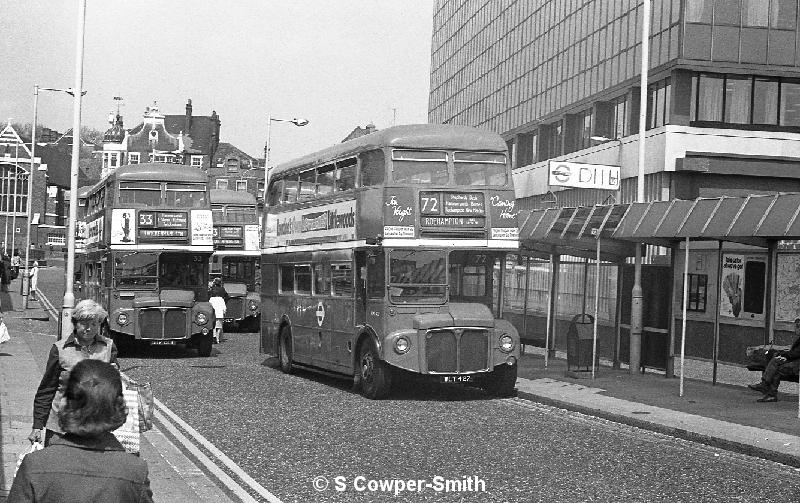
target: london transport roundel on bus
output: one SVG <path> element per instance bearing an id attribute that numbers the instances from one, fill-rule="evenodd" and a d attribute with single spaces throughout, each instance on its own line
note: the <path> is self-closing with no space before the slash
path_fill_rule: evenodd
<path id="1" fill-rule="evenodd" d="M 325 310 L 322 302 L 320 301 L 317 306 L 316 313 L 317 320 L 318 326 L 320 326 L 321 327 L 324 321 L 325 317 Z"/>

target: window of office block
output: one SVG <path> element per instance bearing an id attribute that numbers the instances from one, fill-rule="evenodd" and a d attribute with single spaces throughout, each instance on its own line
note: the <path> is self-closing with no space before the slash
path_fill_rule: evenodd
<path id="1" fill-rule="evenodd" d="M 752 86 L 752 77 L 748 76 L 728 76 L 725 81 L 725 110 L 724 112 L 725 122 L 741 124 L 748 124 L 750 121 Z"/>
<path id="2" fill-rule="evenodd" d="M 519 135 L 517 142 L 517 167 L 526 166 L 537 162 L 538 144 L 538 130 L 532 132 Z"/>
<path id="3" fill-rule="evenodd" d="M 695 120 L 720 122 L 723 120 L 724 76 L 717 74 L 700 74 L 697 84 L 697 92 L 693 93 L 696 100 L 695 105 L 697 114 Z"/>
<path id="4" fill-rule="evenodd" d="M 800 81 L 786 81 L 781 82 L 780 101 L 780 125 L 785 126 L 800 126 Z"/>
<path id="5" fill-rule="evenodd" d="M 563 122 L 562 120 L 552 123 L 542 129 L 543 139 L 545 150 L 542 156 L 543 159 L 547 159 L 563 155 Z"/>
<path id="6" fill-rule="evenodd" d="M 648 86 L 648 96 L 647 129 L 659 127 L 669 123 L 669 112 L 671 100 L 671 86 L 670 79 L 667 78 Z"/>
<path id="7" fill-rule="evenodd" d="M 612 133 L 613 131 L 613 139 L 619 139 L 625 136 L 628 132 L 626 121 L 627 121 L 627 96 L 622 96 L 613 100 L 613 106 L 614 112 Z"/>
<path id="8" fill-rule="evenodd" d="M 797 26 L 797 0 L 771 0 L 770 5 L 770 27 L 778 29 L 794 30 Z M 761 0 L 766 4 L 768 0 Z"/>

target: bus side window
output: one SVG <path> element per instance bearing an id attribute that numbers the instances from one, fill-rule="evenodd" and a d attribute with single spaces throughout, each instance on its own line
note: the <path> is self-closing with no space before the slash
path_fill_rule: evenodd
<path id="1" fill-rule="evenodd" d="M 386 165 L 385 161 L 384 152 L 380 150 L 376 150 L 359 154 L 360 164 L 360 187 L 380 185 L 384 182 Z"/>
<path id="2" fill-rule="evenodd" d="M 347 160 L 337 162 L 337 191 L 346 191 L 355 188 L 356 170 L 356 159 L 345 159 Z"/>
<path id="3" fill-rule="evenodd" d="M 268 204 L 271 206 L 277 206 L 282 200 L 283 179 L 273 181 L 270 185 L 268 195 Z"/>
<path id="4" fill-rule="evenodd" d="M 335 180 L 335 164 L 329 164 L 318 169 L 317 182 L 317 194 L 322 195 L 329 194 L 334 192 Z"/>
<path id="5" fill-rule="evenodd" d="M 281 293 L 294 293 L 294 265 L 282 265 L 280 268 L 280 277 Z"/>

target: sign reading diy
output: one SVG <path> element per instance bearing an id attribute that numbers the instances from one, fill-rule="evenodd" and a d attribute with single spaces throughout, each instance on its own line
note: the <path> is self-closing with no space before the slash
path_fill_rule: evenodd
<path id="1" fill-rule="evenodd" d="M 619 190 L 620 184 L 620 166 L 614 166 L 557 161 L 549 161 L 549 176 L 548 180 L 550 186 L 557 186 L 600 189 L 611 190 Z"/>

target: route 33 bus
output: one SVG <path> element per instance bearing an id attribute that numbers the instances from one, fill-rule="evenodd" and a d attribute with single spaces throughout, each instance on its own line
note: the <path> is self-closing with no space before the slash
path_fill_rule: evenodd
<path id="1" fill-rule="evenodd" d="M 148 163 L 119 167 L 82 196 L 85 206 L 82 210 L 85 251 L 82 255 L 82 279 L 84 296 L 95 299 L 109 312 L 108 322 L 103 328 L 123 352 L 136 342 L 163 345 L 187 344 L 196 348 L 201 356 L 210 356 L 213 342 L 214 310 L 208 302 L 208 265 L 212 250 L 212 217 L 208 191 L 207 174 L 198 168 L 173 164 Z"/>
<path id="2" fill-rule="evenodd" d="M 509 322 L 496 318 L 499 308 L 498 273 L 508 251 L 518 250 L 517 213 L 506 144 L 499 135 L 483 130 L 449 125 L 411 125 L 393 127 L 354 139 L 276 167 L 270 180 L 265 210 L 262 264 L 261 352 L 277 357 L 282 370 L 289 373 L 297 365 L 353 376 L 355 386 L 368 398 L 384 398 L 394 382 L 414 374 L 442 382 L 474 384 L 497 396 L 513 395 L 520 349 L 519 333 Z"/>
<path id="3" fill-rule="evenodd" d="M 226 303 L 226 312 L 224 322 L 237 330 L 258 331 L 260 323 L 260 295 L 259 291 L 260 277 L 260 231 L 257 201 L 254 195 L 247 192 L 222 189 L 211 189 L 210 194 L 214 228 L 213 238 L 215 251 L 211 259 L 210 270 L 211 277 L 221 277 L 225 289 L 230 297 Z"/>

